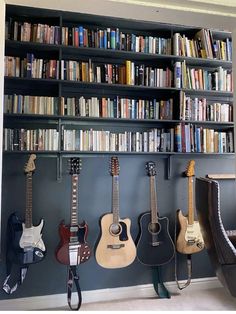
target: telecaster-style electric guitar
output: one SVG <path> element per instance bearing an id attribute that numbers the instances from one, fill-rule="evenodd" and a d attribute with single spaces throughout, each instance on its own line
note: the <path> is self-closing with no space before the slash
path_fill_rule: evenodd
<path id="1" fill-rule="evenodd" d="M 77 265 L 85 262 L 90 258 L 91 254 L 91 250 L 86 240 L 88 232 L 88 225 L 84 220 L 80 225 L 78 222 L 78 185 L 79 175 L 81 168 L 81 158 L 70 158 L 70 171 L 72 183 L 71 184 L 72 191 L 71 194 L 71 220 L 70 225 L 65 225 L 63 220 L 59 226 L 60 243 L 56 251 L 56 257 L 59 262 L 66 265 Z"/>
<path id="2" fill-rule="evenodd" d="M 9 221 L 9 226 L 11 242 L 11 249 L 15 250 L 14 254 L 17 262 L 21 264 L 30 264 L 39 262 L 45 257 L 46 253 L 46 249 L 44 243 L 42 239 L 42 230 L 44 225 L 44 221 L 42 218 L 38 226 L 33 226 L 32 221 L 32 176 L 35 169 L 35 165 L 34 161 L 37 155 L 31 154 L 27 163 L 25 167 L 26 181 L 26 200 L 25 221 L 21 224 L 22 228 L 19 228 L 19 224 L 20 220 L 15 213 L 10 216 Z"/>
<path id="3" fill-rule="evenodd" d="M 188 165 L 187 169 L 185 173 L 188 178 L 188 212 L 187 217 L 183 215 L 181 210 L 178 210 L 177 215 L 178 215 L 178 219 L 180 226 L 180 230 L 179 234 L 177 238 L 176 246 L 176 250 L 181 253 L 186 254 L 191 254 L 196 253 L 204 249 L 204 243 L 202 235 L 200 230 L 200 226 L 198 221 L 194 220 L 193 194 L 193 182 L 195 161 L 191 160 Z"/>
<path id="4" fill-rule="evenodd" d="M 169 221 L 167 217 L 160 217 L 158 213 L 157 205 L 156 184 L 156 179 L 155 181 L 156 174 L 155 163 L 151 161 L 146 163 L 146 167 L 147 173 L 150 178 L 150 211 L 142 214 L 139 221 L 140 227 L 140 234 L 138 239 L 137 248 L 137 257 L 139 261 L 143 264 L 151 266 L 157 266 L 165 264 L 169 262 L 173 258 L 175 253 L 175 249 L 174 244 L 170 236 L 169 231 Z"/>
<path id="5" fill-rule="evenodd" d="M 105 268 L 120 268 L 125 267 L 131 264 L 134 260 L 136 256 L 136 248 L 130 233 L 131 220 L 127 218 L 120 220 L 119 213 L 119 162 L 117 157 L 111 157 L 111 168 L 110 172 L 112 176 L 112 213 L 108 213 L 102 216 L 100 223 L 101 223 L 101 234 L 96 250 L 96 254 L 95 254 L 97 262 L 99 265 Z"/>

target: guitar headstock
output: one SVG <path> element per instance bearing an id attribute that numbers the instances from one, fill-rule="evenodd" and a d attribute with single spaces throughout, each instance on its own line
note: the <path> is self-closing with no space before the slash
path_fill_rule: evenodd
<path id="1" fill-rule="evenodd" d="M 69 171 L 70 175 L 76 175 L 80 174 L 81 166 L 82 166 L 82 162 L 80 158 L 70 158 L 69 161 L 70 173 Z"/>
<path id="2" fill-rule="evenodd" d="M 187 177 L 190 177 L 195 175 L 195 171 L 194 166 L 195 168 L 195 162 L 194 160 L 190 160 L 187 167 L 185 174 Z"/>
<path id="3" fill-rule="evenodd" d="M 35 166 L 34 160 L 36 159 L 36 155 L 35 154 L 31 154 L 29 158 L 27 163 L 24 168 L 25 173 L 33 172 L 34 171 L 36 167 Z"/>
<path id="4" fill-rule="evenodd" d="M 118 176 L 119 174 L 120 169 L 118 157 L 111 157 L 110 166 L 110 174 L 113 176 Z"/>
<path id="5" fill-rule="evenodd" d="M 149 176 L 156 176 L 156 167 L 154 162 L 150 161 L 146 163 L 146 168 L 148 177 Z"/>

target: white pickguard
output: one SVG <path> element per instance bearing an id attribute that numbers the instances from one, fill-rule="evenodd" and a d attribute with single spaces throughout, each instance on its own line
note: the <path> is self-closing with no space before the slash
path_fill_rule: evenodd
<path id="1" fill-rule="evenodd" d="M 33 226 L 30 228 L 25 228 L 25 224 L 23 223 L 22 225 L 23 229 L 22 236 L 21 236 L 19 244 L 21 248 L 32 247 L 37 248 L 43 251 L 45 251 L 45 247 L 44 243 L 42 239 L 42 235 L 41 231 L 43 227 L 44 223 L 44 222 L 42 219 L 40 223 L 38 226 Z"/>
<path id="2" fill-rule="evenodd" d="M 203 238 L 200 230 L 200 226 L 198 221 L 193 221 L 195 222 L 191 225 L 189 224 L 188 223 L 187 228 L 185 235 L 185 239 L 187 242 L 190 241 L 194 241 L 196 243 L 202 242 L 203 244 Z"/>

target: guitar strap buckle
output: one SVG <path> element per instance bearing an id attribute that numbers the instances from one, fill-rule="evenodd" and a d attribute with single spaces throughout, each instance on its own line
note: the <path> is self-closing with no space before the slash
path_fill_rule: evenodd
<path id="1" fill-rule="evenodd" d="M 73 244 L 69 243 L 69 257 L 70 265 L 73 266 L 80 264 L 80 252 L 81 244 Z"/>

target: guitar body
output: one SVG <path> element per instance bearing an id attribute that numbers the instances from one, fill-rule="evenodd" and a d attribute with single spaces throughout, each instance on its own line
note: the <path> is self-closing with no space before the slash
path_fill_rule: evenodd
<path id="1" fill-rule="evenodd" d="M 57 259 L 61 264 L 70 265 L 70 258 L 69 254 L 70 238 L 73 237 L 77 237 L 78 241 L 77 260 L 77 264 L 83 263 L 89 259 L 91 255 L 91 250 L 86 241 L 88 230 L 88 226 L 85 221 L 84 223 L 78 225 L 78 231 L 74 232 L 71 232 L 70 229 L 71 227 L 64 224 L 63 220 L 59 226 L 60 243 L 56 251 L 56 257 Z"/>
<path id="2" fill-rule="evenodd" d="M 167 217 L 159 217 L 158 222 L 154 225 L 151 224 L 151 214 L 152 213 L 148 212 L 141 215 L 139 223 L 140 225 L 140 234 L 137 245 L 137 255 L 138 259 L 142 264 L 152 266 L 156 266 L 165 264 L 169 262 L 173 258 L 175 253 L 175 249 L 174 244 L 170 236 L 169 231 L 169 221 Z"/>
<path id="3" fill-rule="evenodd" d="M 111 227 L 113 224 L 113 213 L 109 213 L 104 215 L 101 219 L 101 236 L 98 244 L 96 250 L 96 257 L 97 263 L 101 266 L 105 268 L 120 268 L 125 267 L 131 264 L 134 260 L 136 256 L 136 248 L 130 233 L 131 220 L 127 218 L 125 219 L 119 219 L 120 232 L 116 235 L 111 232 Z"/>
<path id="4" fill-rule="evenodd" d="M 191 254 L 199 252 L 204 248 L 204 243 L 202 235 L 200 230 L 200 226 L 198 221 L 194 221 L 192 225 L 188 224 L 188 218 L 183 215 L 180 209 L 178 212 L 178 219 L 180 226 L 180 230 L 179 234 L 177 238 L 176 248 L 178 252 L 185 254 Z"/>
<path id="5" fill-rule="evenodd" d="M 7 250 L 8 258 L 13 262 L 20 265 L 27 264 L 31 264 L 39 262 L 44 259 L 46 255 L 46 251 L 45 246 L 43 242 L 41 233 L 44 223 L 43 219 L 38 226 L 30 228 L 30 233 L 28 233 L 28 230 L 24 227 L 25 225 L 18 217 L 16 213 L 13 213 L 8 220 L 8 241 Z"/>

